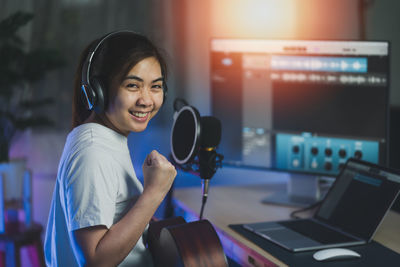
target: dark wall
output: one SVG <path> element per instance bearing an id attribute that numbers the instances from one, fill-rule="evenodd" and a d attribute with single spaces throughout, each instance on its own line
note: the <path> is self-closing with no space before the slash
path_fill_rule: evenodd
<path id="1" fill-rule="evenodd" d="M 390 111 L 390 124 L 389 147 L 389 167 L 395 168 L 400 170 L 400 107 L 392 107 Z M 392 208 L 393 209 L 399 212 L 400 212 L 400 195 Z"/>

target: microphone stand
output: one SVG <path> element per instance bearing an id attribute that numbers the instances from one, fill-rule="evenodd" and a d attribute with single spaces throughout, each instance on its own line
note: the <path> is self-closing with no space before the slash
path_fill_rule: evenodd
<path id="1" fill-rule="evenodd" d="M 199 220 L 202 220 L 204 208 L 208 197 L 209 179 L 202 179 L 202 203 L 201 207 Z"/>
<path id="2" fill-rule="evenodd" d="M 216 152 L 216 147 L 208 147 L 206 148 L 201 148 L 199 152 L 199 165 L 200 177 L 202 180 L 202 202 L 199 219 L 201 220 L 203 216 L 204 207 L 206 203 L 208 196 L 209 182 L 215 173 L 217 168 L 221 166 L 221 158 L 224 157 Z"/>

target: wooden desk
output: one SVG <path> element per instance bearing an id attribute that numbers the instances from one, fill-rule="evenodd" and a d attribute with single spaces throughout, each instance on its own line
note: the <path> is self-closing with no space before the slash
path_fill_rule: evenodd
<path id="1" fill-rule="evenodd" d="M 299 208 L 274 205 L 261 204 L 261 200 L 272 193 L 271 189 L 282 185 L 253 185 L 251 186 L 218 186 L 210 187 L 208 200 L 204 212 L 203 217 L 211 222 L 218 232 L 226 254 L 231 258 L 243 266 L 288 266 L 283 263 L 227 226 L 230 224 L 235 224 L 282 220 L 290 218 L 290 212 Z M 174 201 L 176 205 L 177 215 L 181 215 L 188 221 L 196 220 L 200 211 L 201 203 L 201 191 L 200 187 L 190 188 L 175 189 L 174 194 Z M 400 214 L 391 211 L 385 218 L 375 235 L 374 240 L 395 251 L 400 254 Z"/>

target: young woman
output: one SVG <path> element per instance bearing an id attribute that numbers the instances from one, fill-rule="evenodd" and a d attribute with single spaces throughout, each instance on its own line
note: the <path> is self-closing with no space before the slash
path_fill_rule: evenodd
<path id="1" fill-rule="evenodd" d="M 170 188 L 176 174 L 174 166 L 163 156 L 156 151 L 150 153 L 143 164 L 144 186 L 138 181 L 133 168 L 127 144 L 127 137 L 130 132 L 142 132 L 162 106 L 166 91 L 166 64 L 155 46 L 144 36 L 129 31 L 113 32 L 92 42 L 83 52 L 77 69 L 74 86 L 72 131 L 68 135 L 59 166 L 48 223 L 45 242 L 45 251 L 46 265 L 52 266 L 152 266 L 152 260 L 145 246 L 143 235 L 152 216 Z"/>

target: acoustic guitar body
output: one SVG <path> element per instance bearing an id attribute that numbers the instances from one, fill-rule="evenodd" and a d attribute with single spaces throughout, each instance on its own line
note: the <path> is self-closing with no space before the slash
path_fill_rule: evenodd
<path id="1" fill-rule="evenodd" d="M 209 221 L 203 220 L 188 223 L 181 217 L 177 217 L 150 223 L 148 231 L 148 246 L 154 260 L 155 266 L 198 267 L 228 267 L 227 260 L 218 236 L 215 230 Z"/>

